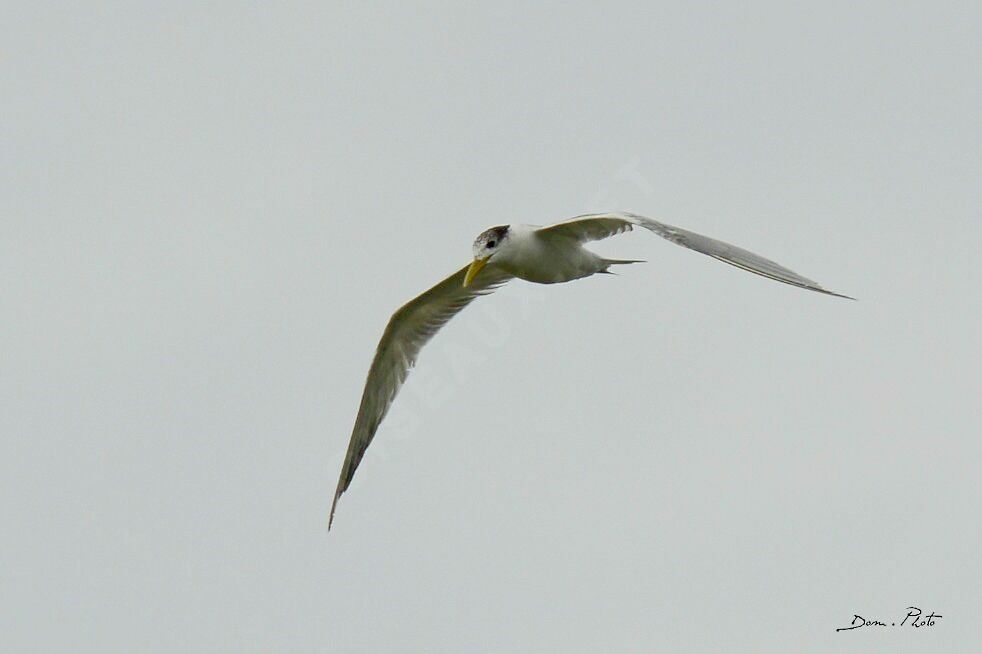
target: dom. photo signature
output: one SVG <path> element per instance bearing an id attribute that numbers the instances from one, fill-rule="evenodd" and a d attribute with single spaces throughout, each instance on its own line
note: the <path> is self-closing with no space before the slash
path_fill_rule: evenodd
<path id="1" fill-rule="evenodd" d="M 867 618 L 855 613 L 853 619 L 849 626 L 841 627 L 836 629 L 837 632 L 852 630 L 867 627 L 903 627 L 907 626 L 916 628 L 936 626 L 938 620 L 940 620 L 943 616 L 932 611 L 931 613 L 925 616 L 920 608 L 911 606 L 906 608 L 907 614 L 898 622 L 896 621 L 886 622 L 876 619 Z"/>

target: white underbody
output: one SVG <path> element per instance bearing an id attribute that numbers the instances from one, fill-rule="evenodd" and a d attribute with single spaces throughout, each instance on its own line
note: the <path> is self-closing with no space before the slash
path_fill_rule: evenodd
<path id="1" fill-rule="evenodd" d="M 515 277 L 531 282 L 544 284 L 561 283 L 589 276 L 604 271 L 610 266 L 611 262 L 583 248 L 579 241 L 571 238 L 545 238 L 538 231 L 541 226 L 531 225 L 510 225 L 508 242 L 492 257 L 488 264 L 498 266 Z"/>

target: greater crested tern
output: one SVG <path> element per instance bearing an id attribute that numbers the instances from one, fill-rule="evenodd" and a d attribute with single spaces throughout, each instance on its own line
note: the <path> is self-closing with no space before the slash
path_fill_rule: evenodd
<path id="1" fill-rule="evenodd" d="M 478 296 L 489 294 L 512 278 L 543 284 L 562 283 L 608 271 L 609 266 L 639 262 L 603 258 L 583 248 L 581 244 L 619 234 L 640 226 L 674 243 L 767 278 L 833 296 L 854 299 L 825 289 L 817 283 L 759 255 L 715 239 L 634 214 L 617 212 L 584 215 L 546 227 L 531 225 L 508 225 L 493 227 L 481 233 L 472 245 L 473 261 L 396 311 L 391 318 L 382 336 L 370 368 L 330 512 L 330 530 L 338 500 L 348 487 L 363 456 L 423 346 L 454 316 Z"/>

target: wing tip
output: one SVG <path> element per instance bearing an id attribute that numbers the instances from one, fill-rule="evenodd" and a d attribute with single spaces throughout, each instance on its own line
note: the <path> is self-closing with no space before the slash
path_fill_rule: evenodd
<path id="1" fill-rule="evenodd" d="M 338 499 L 339 499 L 341 493 L 337 493 L 333 499 L 329 517 L 328 529 L 329 533 L 332 527 Z"/>
<path id="2" fill-rule="evenodd" d="M 818 290 L 823 293 L 828 295 L 845 299 L 858 302 L 857 298 L 840 293 L 819 287 L 818 286 Z"/>
<path id="3" fill-rule="evenodd" d="M 332 502 L 329 516 L 328 531 L 330 531 L 332 527 L 338 501 L 348 486 L 344 482 L 344 477 L 343 473 L 339 479 L 338 485 Z"/>

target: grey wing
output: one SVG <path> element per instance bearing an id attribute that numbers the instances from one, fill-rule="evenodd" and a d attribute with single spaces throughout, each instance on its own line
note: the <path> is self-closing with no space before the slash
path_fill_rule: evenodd
<path id="1" fill-rule="evenodd" d="M 590 214 L 581 216 L 536 230 L 536 234 L 548 238 L 567 238 L 575 240 L 581 243 L 604 239 L 624 232 L 631 231 L 636 222 L 621 215 L 612 213 L 613 214 Z"/>
<path id="2" fill-rule="evenodd" d="M 854 299 L 848 296 L 825 289 L 818 283 L 794 272 L 773 261 L 744 249 L 703 235 L 634 214 L 624 212 L 586 215 L 539 230 L 540 233 L 575 236 L 582 241 L 599 239 L 629 230 L 631 225 L 641 226 L 676 244 L 707 255 L 750 272 L 784 283 L 833 296 Z"/>
<path id="3" fill-rule="evenodd" d="M 338 499 L 348 487 L 363 456 L 422 348 L 449 320 L 476 298 L 489 293 L 509 280 L 512 276 L 488 264 L 466 288 L 462 285 L 468 266 L 466 266 L 403 306 L 393 314 L 381 338 L 367 377 L 363 395 L 341 471 L 329 518 L 329 530 L 332 523 Z"/>

